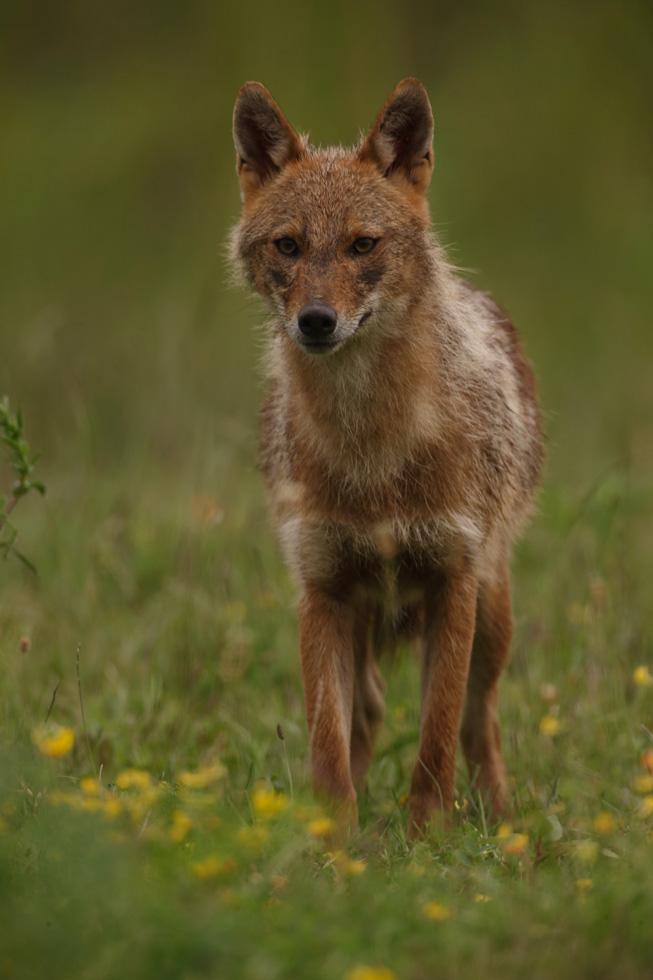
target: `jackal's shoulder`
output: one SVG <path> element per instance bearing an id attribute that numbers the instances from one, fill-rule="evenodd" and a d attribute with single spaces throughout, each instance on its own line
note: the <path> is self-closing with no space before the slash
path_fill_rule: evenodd
<path id="1" fill-rule="evenodd" d="M 525 406 L 531 406 L 536 408 L 539 421 L 539 410 L 537 386 L 534 372 L 525 351 L 518 331 L 510 315 L 494 298 L 491 294 L 475 286 L 464 279 L 459 279 L 460 286 L 471 300 L 484 311 L 489 320 L 492 336 L 492 343 L 506 355 L 518 384 L 520 398 Z"/>

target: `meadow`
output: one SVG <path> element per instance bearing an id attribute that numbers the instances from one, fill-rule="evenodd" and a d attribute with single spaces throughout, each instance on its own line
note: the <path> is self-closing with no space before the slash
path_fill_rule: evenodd
<path id="1" fill-rule="evenodd" d="M 411 20 L 398 4 L 289 4 L 284 12 L 196 2 L 187 5 L 118 3 L 103 13 L 70 3 L 7 13 L 2 62 L 3 157 L 0 187 L 0 394 L 20 406 L 46 495 L 28 494 L 12 510 L 17 546 L 37 571 L 10 555 L 0 562 L 0 979 L 124 980 L 428 980 L 436 978 L 650 977 L 653 951 L 653 438 L 651 234 L 653 146 L 647 121 L 653 77 L 651 9 L 644 3 L 596 6 L 589 18 L 582 3 L 506 4 L 500 13 L 473 2 L 457 10 L 419 3 Z M 407 843 L 405 799 L 418 738 L 418 667 L 409 648 L 382 664 L 388 684 L 387 718 L 361 810 L 361 827 L 348 843 L 334 841 L 329 816 L 311 799 L 292 587 L 269 529 L 256 459 L 260 307 L 228 282 L 223 243 L 239 208 L 230 135 L 232 96 L 246 77 L 264 80 L 296 124 L 322 143 L 353 140 L 399 77 L 418 74 L 429 88 L 436 116 L 436 172 L 431 196 L 435 227 L 461 268 L 511 310 L 539 376 L 549 455 L 537 514 L 514 559 L 516 637 L 501 693 L 501 714 L 514 811 L 504 825 L 490 822 L 460 766 L 453 828 Z M 10 496 L 13 478 L 7 447 L 0 445 L 0 495 Z"/>

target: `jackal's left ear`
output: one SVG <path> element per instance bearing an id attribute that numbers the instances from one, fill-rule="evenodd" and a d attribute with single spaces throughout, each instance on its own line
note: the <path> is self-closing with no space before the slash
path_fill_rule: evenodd
<path id="1" fill-rule="evenodd" d="M 259 82 L 248 82 L 242 86 L 236 99 L 233 117 L 233 134 L 237 157 L 237 170 L 244 199 L 256 191 L 267 181 L 276 175 L 287 163 L 303 154 L 304 146 L 302 139 L 289 122 L 267 89 Z"/>
<path id="2" fill-rule="evenodd" d="M 373 161 L 387 178 L 407 181 L 420 193 L 425 193 L 431 178 L 434 160 L 433 147 L 433 114 L 426 90 L 416 78 L 406 78 L 397 85 L 380 111 L 370 132 L 363 142 L 359 153 L 360 159 Z"/>

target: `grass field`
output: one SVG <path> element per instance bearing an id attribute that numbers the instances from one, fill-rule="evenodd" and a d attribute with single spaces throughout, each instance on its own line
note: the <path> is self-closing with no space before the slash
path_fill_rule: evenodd
<path id="1" fill-rule="evenodd" d="M 353 10 L 336 2 L 329 14 L 296 3 L 283 21 L 262 6 L 255 37 L 248 29 L 252 13 L 228 3 L 219 14 L 205 4 L 118 7 L 116 21 L 73 5 L 36 30 L 28 12 L 12 14 L 3 64 L 3 177 L 0 186 L 0 392 L 22 407 L 48 495 L 26 497 L 12 513 L 19 544 L 39 575 L 11 557 L 0 563 L 0 978 L 191 980 L 430 980 L 434 978 L 645 978 L 653 962 L 653 462 L 651 172 L 653 161 L 646 93 L 651 88 L 650 12 L 644 3 L 598 7 L 589 21 L 581 4 L 516 5 L 498 21 L 471 3 L 466 14 L 423 12 L 417 26 L 390 4 L 381 11 L 365 0 Z M 512 311 L 538 370 L 547 420 L 549 462 L 537 516 L 514 560 L 516 635 L 500 707 L 515 809 L 509 827 L 489 824 L 460 768 L 454 829 L 413 846 L 406 843 L 404 802 L 418 738 L 418 671 L 410 651 L 383 665 L 389 689 L 386 724 L 361 809 L 361 829 L 346 847 L 330 841 L 328 820 L 310 799 L 292 589 L 269 530 L 255 462 L 258 306 L 226 285 L 220 250 L 238 207 L 229 131 L 230 104 L 239 81 L 261 76 L 298 124 L 323 140 L 351 140 L 399 76 L 421 74 L 432 93 L 438 129 L 433 202 L 436 225 L 458 261 Z M 337 78 L 305 53 L 317 39 L 333 53 Z M 8 492 L 12 478 L 2 460 L 0 491 Z M 262 37 L 276 37 L 274 57 Z M 287 61 L 300 51 L 293 77 Z"/>

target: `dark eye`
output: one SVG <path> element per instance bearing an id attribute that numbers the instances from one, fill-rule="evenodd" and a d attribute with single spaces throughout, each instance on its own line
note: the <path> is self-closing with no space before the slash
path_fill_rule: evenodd
<path id="1" fill-rule="evenodd" d="M 285 236 L 275 240 L 275 245 L 280 253 L 286 256 L 295 256 L 299 251 L 299 247 L 296 241 L 290 237 Z"/>
<path id="2" fill-rule="evenodd" d="M 353 242 L 351 249 L 354 254 L 361 255 L 370 253 L 374 248 L 378 240 L 371 237 L 360 237 Z"/>

